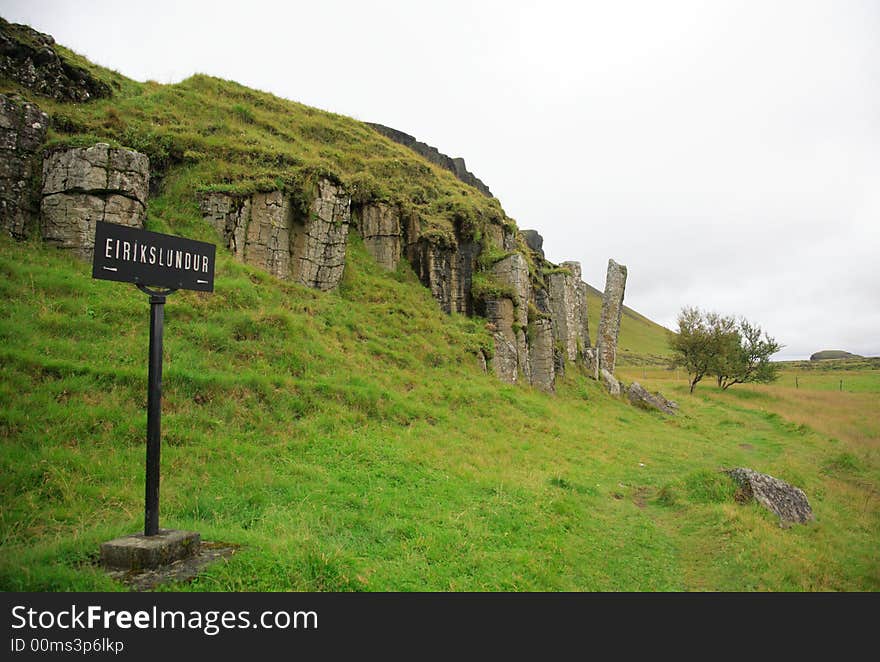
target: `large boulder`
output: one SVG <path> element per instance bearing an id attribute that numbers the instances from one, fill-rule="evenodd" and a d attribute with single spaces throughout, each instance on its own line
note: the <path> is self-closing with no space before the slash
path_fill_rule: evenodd
<path id="1" fill-rule="evenodd" d="M 637 382 L 633 382 L 626 390 L 627 397 L 632 405 L 645 409 L 652 409 L 660 411 L 666 414 L 675 415 L 678 409 L 677 403 L 667 400 L 662 394 L 658 393 L 651 394 Z"/>
<path id="2" fill-rule="evenodd" d="M 39 188 L 34 184 L 40 171 L 41 147 L 45 139 L 49 121 L 48 116 L 31 103 L 26 103 L 0 94 L 0 230 L 18 239 L 26 237 L 35 225 L 39 210 Z"/>
<path id="3" fill-rule="evenodd" d="M 599 372 L 601 381 L 611 396 L 620 396 L 622 391 L 622 387 L 619 381 L 609 372 L 607 370 L 601 369 Z"/>
<path id="4" fill-rule="evenodd" d="M 739 467 L 724 471 L 740 486 L 739 500 L 747 501 L 753 498 L 763 506 L 778 516 L 782 521 L 787 522 L 805 523 L 815 518 L 805 493 L 799 488 L 791 485 L 783 480 L 746 468 Z"/>

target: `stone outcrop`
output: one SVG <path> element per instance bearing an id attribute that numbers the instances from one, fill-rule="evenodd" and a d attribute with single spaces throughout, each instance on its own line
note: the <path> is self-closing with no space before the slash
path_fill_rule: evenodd
<path id="1" fill-rule="evenodd" d="M 0 94 L 0 230 L 20 240 L 28 235 L 33 226 L 39 210 L 39 190 L 38 175 L 41 169 L 41 147 L 45 139 L 48 123 L 48 116 L 31 103 L 21 102 Z"/>
<path id="2" fill-rule="evenodd" d="M 96 78 L 86 69 L 69 64 L 56 53 L 54 39 L 50 36 L 36 31 L 26 25 L 12 24 L 0 18 L 0 77 L 10 79 L 39 94 L 61 101 L 83 102 L 95 98 L 111 96 L 111 87 Z"/>
<path id="3" fill-rule="evenodd" d="M 305 286 L 324 291 L 335 289 L 339 285 L 344 271 L 346 246 L 351 217 L 351 199 L 342 187 L 326 179 L 318 180 L 317 188 L 306 215 L 297 213 L 289 196 L 281 191 L 266 192 L 243 196 L 212 192 L 202 194 L 199 203 L 203 217 L 216 229 L 224 244 L 238 260 L 263 269 L 280 278 L 291 280 Z"/>
<path id="4" fill-rule="evenodd" d="M 763 506 L 775 514 L 784 522 L 805 523 L 814 519 L 812 510 L 804 491 L 780 479 L 746 468 L 739 467 L 724 471 L 741 486 L 736 498 L 741 501 L 748 501 L 753 498 Z"/>
<path id="5" fill-rule="evenodd" d="M 359 209 L 355 216 L 358 231 L 363 239 L 366 249 L 375 259 L 380 266 L 389 271 L 396 271 L 402 252 L 402 229 L 399 214 L 396 208 L 386 203 L 374 203 L 365 205 Z"/>
<path id="6" fill-rule="evenodd" d="M 543 243 L 543 238 L 536 230 L 522 230 L 521 233 L 529 249 L 539 256 L 542 259 L 544 259 Z"/>
<path id="7" fill-rule="evenodd" d="M 512 383 L 522 381 L 547 392 L 554 392 L 556 379 L 565 374 L 567 365 L 583 364 L 592 377 L 602 379 L 610 393 L 619 396 L 622 387 L 609 369 L 602 369 L 602 347 L 590 347 L 586 295 L 588 287 L 581 279 L 580 264 L 569 261 L 558 267 L 541 258 L 533 270 L 523 238 L 513 227 L 494 223 L 480 229 L 479 239 L 456 224 L 450 236 L 423 232 L 420 219 L 414 215 L 402 216 L 395 205 L 378 202 L 359 205 L 353 218 L 368 250 L 383 268 L 393 271 L 404 255 L 445 312 L 487 316 L 495 345 L 489 366 L 500 379 Z M 342 279 L 349 228 L 353 220 L 350 197 L 339 184 L 321 178 L 308 201 L 279 190 L 245 195 L 209 192 L 200 195 L 200 210 L 234 258 L 285 279 L 322 291 L 335 289 Z M 99 144 L 90 148 L 57 151 L 44 161 L 40 228 L 44 239 L 89 258 L 93 249 L 94 225 L 99 220 L 138 227 L 143 225 L 149 181 L 149 163 L 144 155 Z M 626 269 L 610 262 L 604 309 L 617 326 L 607 335 L 616 343 Z M 476 301 L 473 291 L 474 276 L 478 269 L 486 269 L 494 287 Z M 488 247 L 503 254 L 491 265 L 480 263 L 480 255 Z"/>
<path id="8" fill-rule="evenodd" d="M 451 172 L 461 181 L 475 188 L 488 197 L 493 197 L 488 187 L 478 178 L 467 170 L 464 158 L 453 158 L 439 152 L 436 148 L 419 141 L 414 137 L 401 131 L 377 123 L 366 123 L 381 134 L 390 139 L 409 148 L 429 161 Z"/>
<path id="9" fill-rule="evenodd" d="M 149 160 L 145 155 L 131 150 L 110 148 L 107 144 L 99 143 L 92 147 L 61 150 L 48 155 L 43 162 L 43 179 L 40 212 L 40 231 L 43 239 L 65 249 L 71 250 L 81 257 L 89 260 L 92 254 L 96 221 L 101 221 L 142 228 L 146 214 L 146 204 L 149 185 Z"/>
<path id="10" fill-rule="evenodd" d="M 609 259 L 607 271 L 605 288 L 597 338 L 598 367 L 600 372 L 604 370 L 613 375 L 615 368 L 617 347 L 627 273 L 626 267 L 617 263 L 613 259 Z"/>
<path id="11" fill-rule="evenodd" d="M 676 415 L 678 408 L 677 403 L 668 400 L 659 393 L 650 393 L 637 382 L 633 382 L 626 390 L 627 399 L 635 406 L 645 409 L 654 409 L 670 415 Z"/>
<path id="12" fill-rule="evenodd" d="M 562 350 L 567 361 L 574 363 L 583 352 L 590 345 L 587 315 L 586 286 L 581 280 L 581 268 L 579 262 L 564 262 L 560 265 L 561 269 L 548 275 L 550 313 L 552 317 L 555 341 Z"/>

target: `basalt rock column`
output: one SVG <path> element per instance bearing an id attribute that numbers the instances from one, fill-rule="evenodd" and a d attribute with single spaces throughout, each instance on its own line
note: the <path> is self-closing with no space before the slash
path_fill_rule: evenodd
<path id="1" fill-rule="evenodd" d="M 530 383 L 537 388 L 546 392 L 553 392 L 555 381 L 554 348 L 554 337 L 551 320 L 544 318 L 538 318 L 531 323 L 530 330 L 529 358 L 530 368 Z"/>
<path id="2" fill-rule="evenodd" d="M 528 326 L 528 306 L 530 298 L 530 285 L 528 265 L 524 256 L 520 253 L 514 252 L 498 262 L 493 267 L 492 272 L 499 283 L 509 289 L 513 296 L 512 300 L 513 308 L 513 323 L 512 328 L 514 335 L 517 354 L 517 363 L 519 371 L 530 381 L 530 366 L 526 330 Z"/>
<path id="3" fill-rule="evenodd" d="M 44 240 L 55 243 L 61 248 L 69 249 L 84 258 L 91 259 L 96 222 L 101 221 L 142 228 L 146 214 L 146 204 L 149 185 L 149 160 L 145 155 L 127 149 L 111 149 L 106 143 L 98 143 L 92 147 L 62 150 L 51 154 L 44 160 L 41 208 L 41 233 Z"/>
<path id="4" fill-rule="evenodd" d="M 597 340 L 598 366 L 599 372 L 607 371 L 610 375 L 614 374 L 617 347 L 627 273 L 626 266 L 616 263 L 613 259 L 609 259 Z"/>
<path id="5" fill-rule="evenodd" d="M 39 187 L 32 184 L 34 177 L 39 171 L 40 163 L 39 150 L 45 139 L 49 117 L 32 104 L 19 102 L 0 94 L 0 230 L 18 239 L 25 238 L 38 215 L 39 207 Z"/>
<path id="6" fill-rule="evenodd" d="M 573 363 L 589 344 L 589 338 L 587 325 L 586 286 L 581 280 L 581 268 L 579 262 L 564 262 L 560 266 L 564 270 L 549 274 L 548 278 L 550 305 L 555 341 L 562 349 L 566 360 Z"/>
<path id="7" fill-rule="evenodd" d="M 247 225 L 244 252 L 244 261 L 267 271 L 278 278 L 288 278 L 290 271 L 290 246 L 291 242 L 290 231 L 292 220 L 289 199 L 280 190 L 267 193 L 256 193 L 251 197 L 250 208 L 250 218 Z"/>
<path id="8" fill-rule="evenodd" d="M 294 220 L 291 246 L 291 275 L 294 281 L 306 286 L 323 291 L 333 290 L 340 284 L 344 270 L 347 239 L 351 218 L 351 199 L 344 189 L 326 179 L 318 181 L 318 191 L 309 208 L 308 218 Z"/>
<path id="9" fill-rule="evenodd" d="M 493 334 L 494 346 L 494 354 L 491 361 L 492 368 L 497 377 L 503 381 L 514 384 L 518 378 L 518 360 L 517 335 L 514 329 L 514 308 L 513 301 L 508 298 L 499 298 L 486 301 L 486 316 Z"/>

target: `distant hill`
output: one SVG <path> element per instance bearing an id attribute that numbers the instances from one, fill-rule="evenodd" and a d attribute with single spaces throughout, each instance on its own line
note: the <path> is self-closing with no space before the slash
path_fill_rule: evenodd
<path id="1" fill-rule="evenodd" d="M 811 355 L 809 360 L 814 361 L 834 359 L 865 358 L 861 356 L 841 350 L 822 350 Z"/>

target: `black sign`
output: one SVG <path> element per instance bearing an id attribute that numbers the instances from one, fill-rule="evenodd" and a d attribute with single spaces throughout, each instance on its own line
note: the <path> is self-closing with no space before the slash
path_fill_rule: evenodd
<path id="1" fill-rule="evenodd" d="M 216 246 L 211 244 L 105 222 L 97 222 L 93 263 L 93 278 L 115 281 L 136 283 L 142 285 L 212 292 L 213 288 Z"/>

